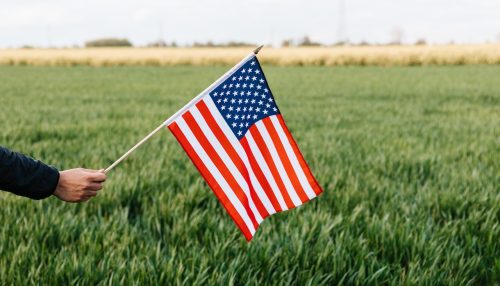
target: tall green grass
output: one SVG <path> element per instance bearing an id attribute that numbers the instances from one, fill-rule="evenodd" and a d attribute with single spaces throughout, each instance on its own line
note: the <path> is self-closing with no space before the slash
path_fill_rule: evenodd
<path id="1" fill-rule="evenodd" d="M 98 197 L 85 204 L 66 204 L 54 198 L 36 202 L 0 193 L 0 285 L 38 284 L 51 285 L 84 284 L 181 284 L 290 285 L 355 284 L 498 285 L 500 280 L 500 93 L 500 66 L 463 66 L 459 67 L 350 67 L 338 68 L 304 67 L 289 68 L 265 67 L 266 74 L 287 123 L 325 192 L 317 199 L 295 210 L 275 215 L 263 222 L 251 244 L 246 242 L 168 130 L 156 136 L 111 173 L 105 188 Z M 191 67 L 162 68 L 146 67 L 97 68 L 82 67 L 67 68 L 0 67 L 0 144 L 31 155 L 62 169 L 76 167 L 105 168 L 132 145 L 224 72 L 227 68 Z"/>

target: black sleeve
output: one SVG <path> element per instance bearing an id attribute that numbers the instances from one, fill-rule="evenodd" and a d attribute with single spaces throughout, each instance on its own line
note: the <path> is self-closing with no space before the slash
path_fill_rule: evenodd
<path id="1" fill-rule="evenodd" d="M 57 169 L 19 153 L 13 152 L 5 148 L 0 146 L 0 189 L 11 192 L 17 195 L 23 196 L 34 199 L 43 199 L 52 195 L 56 187 L 59 180 L 59 173 Z"/>

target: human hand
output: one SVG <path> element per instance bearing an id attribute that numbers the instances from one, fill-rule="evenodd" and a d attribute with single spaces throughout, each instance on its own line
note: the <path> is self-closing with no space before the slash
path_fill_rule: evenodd
<path id="1" fill-rule="evenodd" d="M 106 179 L 106 176 L 103 170 L 94 170 L 79 168 L 62 171 L 60 173 L 60 177 L 56 188 L 53 194 L 63 201 L 70 202 L 85 202 L 97 195 L 97 192 L 101 189 Z"/>

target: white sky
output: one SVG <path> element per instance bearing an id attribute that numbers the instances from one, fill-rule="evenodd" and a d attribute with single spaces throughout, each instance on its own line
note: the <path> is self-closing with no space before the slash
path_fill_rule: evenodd
<path id="1" fill-rule="evenodd" d="M 82 45 L 86 41 L 101 37 L 126 37 L 136 45 L 144 45 L 162 38 L 169 42 L 174 41 L 181 44 L 209 41 L 222 42 L 233 40 L 256 43 L 279 44 L 285 38 L 298 38 L 308 34 L 313 40 L 329 44 L 342 37 L 354 42 L 364 41 L 381 43 L 391 41 L 395 30 L 404 30 L 404 42 L 412 43 L 421 37 L 432 43 L 475 43 L 500 41 L 500 0 L 345 0 L 345 21 L 343 35 L 339 35 L 340 0 L 171 0 L 87 0 L 83 1 L 57 0 L 0 0 L 0 48 L 13 47 L 24 45 L 47 46 L 59 46 Z"/>

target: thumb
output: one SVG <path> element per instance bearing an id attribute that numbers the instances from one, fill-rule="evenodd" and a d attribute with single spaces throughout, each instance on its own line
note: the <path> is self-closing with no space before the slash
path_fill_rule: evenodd
<path id="1" fill-rule="evenodd" d="M 106 174 L 100 170 L 94 170 L 90 176 L 92 181 L 97 182 L 104 182 L 106 179 Z"/>

